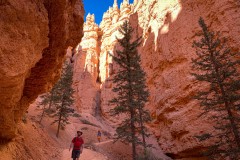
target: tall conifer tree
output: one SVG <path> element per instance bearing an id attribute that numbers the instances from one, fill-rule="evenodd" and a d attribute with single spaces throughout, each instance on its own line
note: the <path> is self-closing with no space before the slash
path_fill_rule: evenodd
<path id="1" fill-rule="evenodd" d="M 40 96 L 40 102 L 37 104 L 43 107 L 41 108 L 42 112 L 42 114 L 41 112 L 39 123 L 41 123 L 43 118 L 46 116 L 49 116 L 56 111 L 54 110 L 56 109 L 52 108 L 52 106 L 54 101 L 58 99 L 58 95 L 56 91 L 56 88 L 58 88 L 59 83 L 56 83 L 51 90 L 51 91 L 44 94 Z"/>
<path id="2" fill-rule="evenodd" d="M 112 111 L 113 115 L 125 115 L 126 117 L 122 122 L 116 129 L 117 135 L 117 139 L 121 139 L 126 141 L 132 144 L 132 159 L 135 160 L 137 159 L 136 145 L 143 145 L 145 150 L 147 146 L 145 139 L 147 135 L 145 125 L 150 119 L 149 113 L 144 109 L 145 103 L 148 99 L 148 92 L 147 88 L 145 84 L 145 74 L 140 65 L 140 57 L 138 53 L 137 48 L 141 43 L 141 38 L 136 39 L 135 41 L 131 42 L 133 30 L 127 21 L 120 27 L 119 31 L 123 36 L 122 40 L 117 38 L 118 42 L 122 48 L 122 50 L 116 50 L 116 56 L 113 56 L 113 60 L 116 62 L 119 67 L 118 72 L 114 75 L 113 80 L 115 86 L 112 91 L 117 93 L 117 96 L 110 101 L 110 102 L 116 106 Z M 142 138 L 142 141 L 138 138 L 139 134 Z"/>
<path id="3" fill-rule="evenodd" d="M 74 101 L 73 96 L 74 91 L 72 87 L 73 79 L 73 72 L 72 65 L 70 64 L 65 63 L 60 80 L 57 83 L 55 87 L 55 94 L 56 94 L 52 102 L 56 109 L 55 113 L 51 116 L 56 118 L 53 122 L 53 124 L 56 123 L 58 124 L 58 127 L 56 135 L 58 138 L 60 129 L 64 129 L 65 125 L 68 124 L 69 124 L 69 116 L 73 116 L 74 111 L 71 107 Z"/>
<path id="4" fill-rule="evenodd" d="M 49 93 L 46 93 L 40 96 L 41 100 L 41 101 L 37 104 L 41 106 L 37 106 L 39 107 L 42 106 L 41 111 L 42 109 L 42 114 L 41 112 L 39 123 L 41 123 L 43 118 L 45 117 L 46 109 L 46 107 L 49 103 L 49 99 L 50 101 L 49 97 L 50 99 Z"/>
<path id="5" fill-rule="evenodd" d="M 197 137 L 201 140 L 205 140 L 214 137 L 219 140 L 215 145 L 211 146 L 208 151 L 208 155 L 211 156 L 211 159 L 217 159 L 229 157 L 230 159 L 235 160 L 240 159 L 239 155 L 240 147 L 239 127 L 240 113 L 239 109 L 240 105 L 240 76 L 238 72 L 239 70 L 240 61 L 238 59 L 239 53 L 232 51 L 227 45 L 225 39 L 221 39 L 218 33 L 209 30 L 209 29 L 202 18 L 199 19 L 199 24 L 202 30 L 201 33 L 201 38 L 198 42 L 194 41 L 193 46 L 196 50 L 197 57 L 192 60 L 194 72 L 193 74 L 198 81 L 208 84 L 208 88 L 206 88 L 198 93 L 198 94 L 195 98 L 199 100 L 200 104 L 204 111 L 202 115 L 208 115 L 212 118 L 215 123 L 214 127 L 218 133 L 215 135 L 210 134 L 212 133 L 207 133 Z"/>

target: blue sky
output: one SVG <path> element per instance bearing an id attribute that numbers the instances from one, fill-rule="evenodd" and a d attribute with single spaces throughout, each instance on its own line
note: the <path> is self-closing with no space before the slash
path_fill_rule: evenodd
<path id="1" fill-rule="evenodd" d="M 100 23 L 102 19 L 103 13 L 107 11 L 110 5 L 111 6 L 112 6 L 114 2 L 114 0 L 83 0 L 85 11 L 85 18 L 88 13 L 95 14 L 95 20 L 97 24 L 101 24 Z M 124 0 L 118 0 L 118 5 L 120 5 L 120 3 Z M 128 1 L 131 3 L 133 3 L 133 0 Z"/>

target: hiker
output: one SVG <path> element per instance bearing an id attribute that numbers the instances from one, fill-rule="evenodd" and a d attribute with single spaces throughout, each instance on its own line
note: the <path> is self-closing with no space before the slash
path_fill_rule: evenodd
<path id="1" fill-rule="evenodd" d="M 100 130 L 98 130 L 97 137 L 97 138 L 100 144 L 101 138 L 101 134 Z"/>
<path id="2" fill-rule="evenodd" d="M 81 136 L 83 133 L 81 131 L 77 131 L 77 137 L 74 137 L 70 146 L 69 150 L 70 152 L 72 147 L 73 148 L 72 151 L 72 156 L 73 160 L 79 160 L 80 154 L 81 154 L 83 150 L 83 146 L 84 142 Z"/>

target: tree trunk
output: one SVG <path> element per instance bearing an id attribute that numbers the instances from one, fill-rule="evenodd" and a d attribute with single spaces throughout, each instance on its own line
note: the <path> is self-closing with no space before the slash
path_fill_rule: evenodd
<path id="1" fill-rule="evenodd" d="M 134 122 L 134 116 L 135 118 L 134 110 L 132 106 L 129 106 L 130 108 L 131 124 L 130 122 L 131 126 L 131 130 L 132 146 L 132 156 L 133 160 L 136 160 L 137 159 L 136 146 L 135 138 L 136 136 L 135 137 L 136 128 Z M 132 98 L 131 90 L 129 93 L 129 101 L 130 103 L 128 104 L 133 104 L 131 103 L 132 99 L 131 96 Z"/>
<path id="2" fill-rule="evenodd" d="M 230 124 L 234 138 L 238 149 L 236 150 L 240 151 L 240 139 L 238 129 L 233 116 L 232 112 L 230 106 L 231 108 L 231 106 L 228 101 L 226 97 L 226 94 L 223 87 L 221 83 L 219 84 L 220 86 L 221 91 L 223 98 L 224 96 L 224 105 L 227 112 L 230 123 Z M 235 153 L 236 154 L 232 154 L 235 156 L 236 160 L 237 160 L 237 154 Z"/>
<path id="3" fill-rule="evenodd" d="M 237 128 L 237 124 L 235 122 L 231 109 L 231 105 L 229 103 L 229 99 L 228 101 L 227 96 L 225 90 L 224 90 L 222 82 L 219 77 L 220 77 L 218 68 L 216 62 L 215 58 L 214 57 L 213 52 L 210 48 L 209 46 L 210 51 L 211 55 L 211 57 L 215 70 L 217 77 L 217 81 L 221 91 L 222 96 L 224 101 L 224 105 L 227 112 L 231 127 L 234 137 L 235 141 L 239 151 L 240 151 L 240 140 L 239 133 Z"/>
<path id="4" fill-rule="evenodd" d="M 134 114 L 132 110 L 131 113 L 131 130 L 132 134 L 131 132 L 132 142 L 132 156 L 133 160 L 136 160 L 136 150 L 135 135 L 135 129 L 134 120 L 133 122 Z"/>
<path id="5" fill-rule="evenodd" d="M 143 110 L 139 109 L 140 119 L 140 124 L 142 137 L 144 150 L 144 159 L 147 160 L 147 149 L 146 151 L 147 148 L 146 143 L 144 130 L 144 126 L 142 116 L 142 111 Z"/>
<path id="6" fill-rule="evenodd" d="M 62 115 L 61 112 L 59 118 L 58 123 L 58 127 L 56 136 L 58 139 L 60 128 Z"/>
<path id="7" fill-rule="evenodd" d="M 128 78 L 128 83 L 130 87 L 128 93 L 128 99 L 130 111 L 131 124 L 130 122 L 131 127 L 131 131 L 132 145 L 132 159 L 135 160 L 136 160 L 137 156 L 136 155 L 136 149 L 135 134 L 136 134 L 134 122 L 134 118 L 135 114 L 134 113 L 134 109 L 132 105 L 131 107 L 133 97 L 132 94 L 132 89 L 131 85 L 132 87 L 131 75 L 131 71 L 130 66 L 131 68 L 130 58 L 128 54 L 127 53 L 127 57 L 128 65 L 127 63 L 128 68 L 127 69 L 128 76 L 129 80 Z"/>
<path id="8" fill-rule="evenodd" d="M 58 137 L 60 129 L 62 119 L 62 115 L 64 111 L 63 112 L 64 98 L 64 93 L 65 93 L 64 91 L 61 99 L 61 103 L 60 114 L 58 123 L 58 127 L 56 136 Z"/>
<path id="9" fill-rule="evenodd" d="M 221 85 L 221 90 L 224 97 L 225 109 L 227 110 L 228 116 L 230 123 L 235 139 L 235 141 L 238 147 L 239 152 L 240 150 L 240 139 L 238 129 L 233 116 L 232 112 L 230 108 L 230 106 L 227 100 L 226 101 L 225 93 L 222 86 Z"/>
<path id="10" fill-rule="evenodd" d="M 144 159 L 147 160 L 147 153 L 146 149 L 147 149 L 146 143 L 144 130 L 143 117 L 142 117 L 143 115 L 142 111 L 143 107 L 142 109 L 140 105 L 138 111 L 139 109 L 139 112 L 140 124 L 142 137 L 144 150 Z M 140 96 L 138 92 L 138 94 L 138 99 L 141 99 L 139 98 Z"/>

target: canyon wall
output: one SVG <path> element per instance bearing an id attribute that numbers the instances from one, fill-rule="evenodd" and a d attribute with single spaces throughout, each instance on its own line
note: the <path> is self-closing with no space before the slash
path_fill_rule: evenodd
<path id="1" fill-rule="evenodd" d="M 92 36 L 90 36 L 86 26 L 86 35 L 84 40 L 78 47 L 77 52 L 80 53 L 75 68 L 81 68 L 82 74 L 86 69 L 86 64 L 93 64 L 88 59 L 88 49 L 98 57 L 93 60 L 98 59 L 94 64 L 98 64 L 97 73 L 91 72 L 87 69 L 91 76 L 87 78 L 87 84 L 84 88 L 85 82 L 77 83 L 78 89 L 77 94 L 82 95 L 86 89 L 90 92 L 86 95 L 91 95 L 93 101 L 94 99 L 92 93 L 96 93 L 98 86 L 101 94 L 100 106 L 101 113 L 104 118 L 114 123 L 120 122 L 117 118 L 109 116 L 109 111 L 114 106 L 110 106 L 108 102 L 114 96 L 112 91 L 113 85 L 110 80 L 117 69 L 108 53 L 114 54 L 119 47 L 116 43 L 116 37 L 122 37 L 118 31 L 119 26 L 126 20 L 129 20 L 134 29 L 134 38 L 143 36 L 143 43 L 139 48 L 139 52 L 141 56 L 142 66 L 147 74 L 147 83 L 150 93 L 149 102 L 145 105 L 151 113 L 153 120 L 149 128 L 156 137 L 160 146 L 164 151 L 168 155 L 174 158 L 188 158 L 199 157 L 202 150 L 208 145 L 215 142 L 211 140 L 201 143 L 193 136 L 208 132 L 214 132 L 211 122 L 207 120 L 207 117 L 197 117 L 201 112 L 198 102 L 191 99 L 202 86 L 196 82 L 191 74 L 191 58 L 195 57 L 195 52 L 192 46 L 192 42 L 197 39 L 196 33 L 200 31 L 198 20 L 201 15 L 213 31 L 220 31 L 222 35 L 228 38 L 228 42 L 232 47 L 240 46 L 240 5 L 238 0 L 170 0 L 172 1 L 164 0 L 135 0 L 133 4 L 129 4 L 128 0 L 124 0 L 119 9 L 116 0 L 113 5 L 104 13 L 102 22 L 98 28 L 90 19 L 85 23 L 94 26 L 91 32 Z M 77 102 L 81 109 L 85 107 L 90 107 L 92 102 Z M 91 41 L 93 46 L 89 46 Z M 95 85 L 99 83 L 99 86 Z"/>
<path id="2" fill-rule="evenodd" d="M 142 65 L 147 74 L 147 85 L 150 91 L 150 95 L 148 107 L 152 113 L 153 118 L 155 118 L 153 126 L 153 131 L 158 139 L 159 143 L 165 152 L 172 157 L 178 158 L 185 157 L 194 157 L 199 156 L 199 152 L 206 146 L 212 142 L 211 140 L 200 144 L 194 136 L 199 135 L 206 132 L 213 133 L 213 128 L 210 122 L 204 117 L 199 117 L 201 111 L 197 102 L 191 99 L 202 86 L 195 81 L 191 74 L 191 60 L 194 56 L 195 52 L 192 47 L 192 42 L 197 39 L 196 34 L 200 29 L 198 22 L 199 16 L 203 17 L 208 25 L 215 31 L 220 31 L 222 35 L 228 38 L 228 43 L 232 46 L 236 47 L 240 45 L 240 6 L 237 0 L 198 0 L 194 1 L 188 0 L 177 0 L 169 2 L 156 0 L 149 3 L 142 1 L 135 3 L 135 13 L 129 20 L 137 30 L 139 35 L 143 35 L 144 39 L 143 45 L 139 50 L 142 61 Z"/>
<path id="3" fill-rule="evenodd" d="M 83 18 L 84 12 L 83 5 L 81 0 L 20 0 L 1 0 L 0 3 L 0 65 L 0 110 L 0 139 L 11 139 L 15 136 L 16 130 L 16 126 L 28 107 L 29 103 L 35 99 L 38 95 L 47 91 L 51 88 L 52 84 L 58 79 L 66 51 L 69 46 L 75 47 L 80 41 L 82 36 Z"/>

